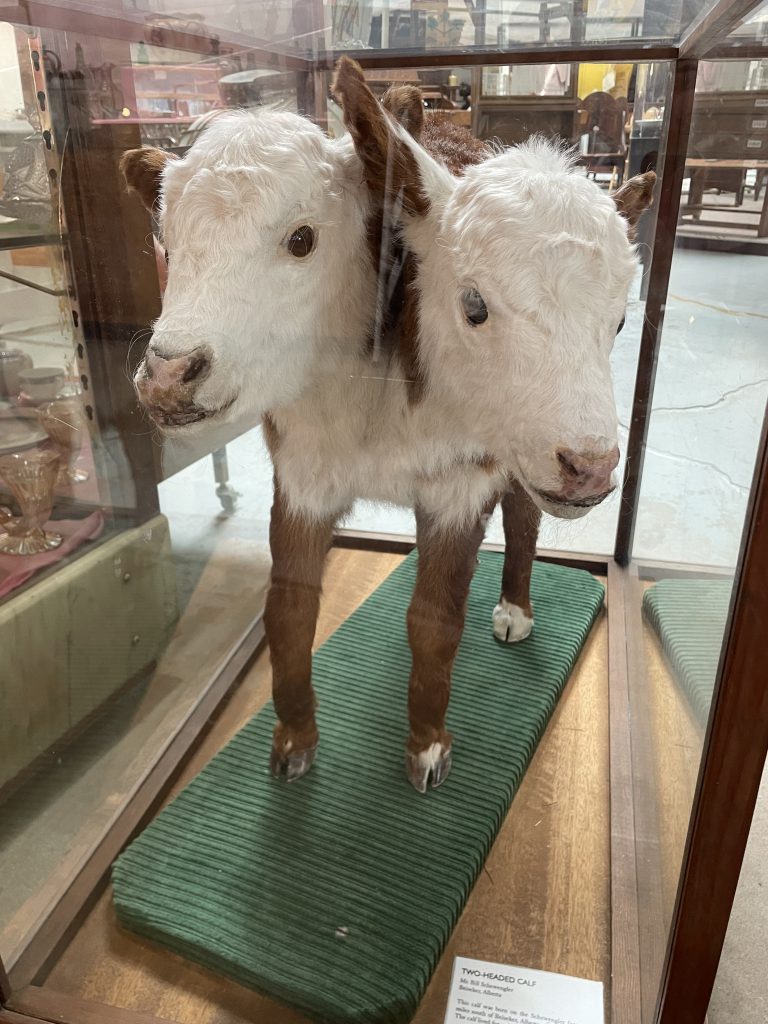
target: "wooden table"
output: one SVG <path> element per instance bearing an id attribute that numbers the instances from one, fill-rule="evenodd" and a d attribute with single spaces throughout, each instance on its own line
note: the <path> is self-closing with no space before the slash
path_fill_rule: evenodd
<path id="1" fill-rule="evenodd" d="M 768 171 L 768 159 L 747 159 L 689 158 L 686 162 L 686 169 L 727 169 Z M 768 187 L 766 187 L 757 230 L 757 238 L 763 238 L 768 237 Z M 700 202 L 696 203 L 692 202 L 694 197 L 701 198 L 701 192 L 694 192 L 693 183 L 686 208 L 704 208 Z M 741 213 L 750 213 L 754 211 L 737 210 Z"/>

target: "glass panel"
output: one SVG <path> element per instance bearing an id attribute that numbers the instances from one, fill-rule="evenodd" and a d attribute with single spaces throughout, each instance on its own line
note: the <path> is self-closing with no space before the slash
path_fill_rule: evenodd
<path id="1" fill-rule="evenodd" d="M 396 0 L 203 3 L 192 11 L 161 0 L 37 4 L 38 26 L 0 24 L 0 955 L 11 963 L 177 738 L 201 730 L 231 658 L 251 651 L 262 617 L 271 572 L 270 535 L 294 554 L 275 570 L 285 681 L 300 694 L 302 747 L 279 728 L 272 761 L 260 773 L 302 771 L 313 761 L 313 699 L 306 692 L 310 644 L 327 638 L 400 562 L 400 555 L 331 551 L 325 599 L 314 631 L 324 556 L 334 525 L 408 538 L 415 532 L 414 514 L 386 501 L 414 502 L 433 488 L 439 496 L 421 518 L 426 534 L 467 497 L 482 494 L 450 597 L 448 640 L 431 590 L 410 620 L 432 615 L 437 676 L 445 687 L 459 637 L 467 584 L 484 529 L 487 542 L 503 544 L 500 494 L 523 494 L 550 511 L 538 533 L 538 547 L 608 562 L 621 496 L 611 489 L 617 438 L 622 460 L 630 424 L 647 290 L 655 210 L 642 216 L 647 188 L 618 195 L 635 232 L 639 265 L 614 231 L 619 261 L 605 261 L 606 236 L 586 237 L 598 219 L 558 223 L 559 193 L 542 213 L 553 213 L 553 262 L 529 277 L 522 309 L 507 294 L 498 270 L 516 243 L 524 254 L 513 270 L 527 272 L 550 237 L 482 236 L 480 269 L 498 290 L 508 321 L 534 325 L 578 305 L 579 321 L 561 332 L 581 343 L 589 330 L 585 359 L 566 351 L 567 381 L 547 364 L 548 345 L 530 346 L 524 388 L 512 346 L 475 342 L 490 312 L 473 276 L 471 256 L 431 279 L 431 314 L 419 320 L 399 274 L 412 217 L 431 215 L 457 183 L 437 169 L 423 190 L 405 182 L 394 203 L 413 203 L 388 234 L 374 196 L 384 186 L 345 140 L 343 111 L 331 91 L 332 65 L 340 52 L 371 58 L 364 79 L 377 99 L 391 86 L 416 86 L 425 134 L 466 128 L 463 145 L 484 158 L 540 135 L 572 150 L 577 188 L 618 224 L 613 196 L 628 179 L 662 166 L 672 65 L 605 61 L 621 44 L 673 43 L 712 5 L 701 0 Z M 768 303 L 768 86 L 764 59 L 701 64 L 627 598 L 644 1020 L 654 1005 L 768 384 L 763 335 Z M 611 982 L 607 626 L 600 615 L 520 800 L 507 821 L 487 890 L 476 887 L 465 950 L 488 958 Z M 51 987 L 186 1022 L 205 1017 L 210 1006 L 296 1024 L 272 1003 L 178 962 L 169 981 L 166 954 L 133 935 L 116 940 L 112 905 L 106 896 L 52 969 Z M 185 783 L 266 703 L 273 678 L 263 649 L 183 774 Z M 430 725 L 406 751 L 413 783 L 437 784 L 451 765 L 444 724 Z M 444 433 L 414 451 L 419 404 L 438 374 L 451 403 Z M 472 342 L 448 367 L 418 347 L 450 311 Z M 488 645 L 525 637 L 532 618 L 527 601 L 485 615 Z M 271 456 L 286 442 L 295 505 L 275 501 Z M 447 953 L 416 1021 L 442 1016 L 452 952 Z M 546 406 L 554 417 L 574 394 L 578 427 L 567 428 L 585 446 L 547 435 Z M 515 65 L 532 48 L 578 47 L 582 62 Z M 413 347 L 381 355 L 409 310 Z M 551 159 L 527 193 L 531 205 L 563 168 Z M 612 411 L 590 418 L 612 375 L 618 428 Z M 268 156 L 240 150 L 246 124 L 259 133 Z M 762 40 L 762 13 L 744 24 L 740 39 Z M 520 467 L 527 457 L 547 467 L 536 487 Z M 305 412 L 325 387 L 339 400 Z M 450 226 L 448 217 L 430 239 L 441 250 Z M 617 265 L 627 273 L 615 290 L 604 288 Z M 333 431 L 347 412 L 359 434 Z M 377 417 L 383 407 L 391 430 L 386 446 Z M 501 386 L 494 350 L 511 379 Z M 222 121 L 234 109 L 259 116 Z"/>
<path id="2" fill-rule="evenodd" d="M 331 72 L 307 74 L 245 46 L 240 54 L 196 54 L 184 33 L 195 34 L 194 18 L 179 24 L 175 45 L 166 33 L 129 41 L 56 30 L 43 33 L 3 25 L 1 66 L 9 86 L 4 135 L 6 174 L 3 183 L 3 436 L 13 451 L 51 444 L 69 406 L 83 411 L 70 456 L 73 467 L 88 475 L 53 486 L 49 530 L 73 537 L 52 554 L 50 563 L 29 562 L 29 574 L 9 575 L 1 609 L 0 953 L 11 962 L 198 704 L 261 611 L 269 572 L 268 535 L 273 483 L 267 436 L 247 410 L 232 421 L 174 433 L 175 397 L 162 365 L 141 381 L 151 380 L 155 419 L 165 419 L 170 432 L 158 430 L 137 405 L 130 375 L 142 355 L 160 310 L 160 294 L 174 271 L 174 243 L 162 231 L 154 192 L 144 213 L 137 195 L 126 195 L 118 167 L 123 154 L 144 144 L 173 159 L 186 155 L 223 113 L 236 106 L 263 113 L 308 113 L 336 139 L 343 134 L 342 111 L 329 95 Z M 511 146 L 539 133 L 577 148 L 576 161 L 605 193 L 629 176 L 656 166 L 669 69 L 664 63 L 415 68 L 365 72 L 370 87 L 380 97 L 391 83 L 421 88 L 428 120 L 441 119 L 467 129 L 483 142 L 497 139 Z M 588 907 L 589 935 L 574 960 L 556 944 L 541 956 L 518 946 L 503 955 L 531 965 L 609 979 L 606 872 L 583 866 L 590 886 L 573 886 Z M 555 520 L 544 525 L 539 544 L 560 549 L 610 552 L 619 498 L 613 498 L 571 526 Z M 621 422 L 628 422 L 644 304 L 640 268 L 631 286 L 625 325 L 614 346 L 613 367 Z M 317 629 L 325 637 L 397 563 L 390 554 L 373 571 L 365 561 L 330 574 L 334 603 Z M 263 655 L 198 768 L 267 698 L 269 672 Z M 345 525 L 388 533 L 413 533 L 411 512 L 358 502 Z M 38 409 L 49 395 L 24 392 L 26 370 L 53 367 L 53 394 L 63 394 L 54 416 L 25 444 L 16 435 L 25 426 L 42 424 Z M 369 25 L 343 18 L 341 5 L 322 9 L 332 19 L 324 31 L 351 34 L 369 31 L 383 8 L 368 7 Z M 258 30 L 275 45 L 284 43 L 296 12 L 282 6 Z M 604 654 L 604 620 L 585 700 L 594 701 L 604 722 L 606 705 L 598 695 Z M 424 7 L 390 7 L 392 34 L 423 22 Z M 275 377 L 288 388 L 298 372 L 282 349 Z M 605 796 L 602 762 L 590 746 L 591 784 Z M 1 502 L 19 515 L 22 498 L 10 491 L 7 469 Z M 237 31 L 256 34 L 258 18 L 267 16 L 257 5 Z M 51 985 L 77 990 L 80 981 L 67 982 L 64 960 Z M 503 541 L 500 516 L 492 520 L 487 540 Z M 592 836 L 597 857 L 607 850 L 607 832 Z M 96 999 L 119 1003 L 122 996 L 97 987 Z M 567 833 L 581 826 L 570 818 L 557 826 Z M 607 802 L 595 812 L 605 827 Z M 82 980 L 82 963 L 69 977 Z M 266 294 L 259 315 L 271 308 Z"/>
<path id="3" fill-rule="evenodd" d="M 746 16 L 731 33 L 727 39 L 727 46 L 768 46 L 768 3 L 763 2 L 757 6 L 755 10 Z"/>
<path id="4" fill-rule="evenodd" d="M 634 541 L 629 629 L 635 789 L 643 973 L 644 1021 L 652 1019 L 721 649 L 726 633 L 731 592 L 768 396 L 768 357 L 764 340 L 768 317 L 768 159 L 768 90 L 758 88 L 749 62 L 701 63 L 690 130 L 680 219 L 665 312 Z"/>
<path id="5" fill-rule="evenodd" d="M 48 3 L 47 9 L 68 9 L 70 30 L 88 33 L 89 19 L 109 13 L 110 21 L 103 21 L 103 33 L 140 41 L 142 46 L 161 45 L 171 36 L 188 40 L 200 39 L 203 52 L 215 55 L 246 50 L 307 56 L 345 51 L 411 50 L 415 52 L 484 47 L 492 51 L 521 49 L 536 46 L 578 45 L 595 46 L 625 42 L 675 43 L 701 14 L 713 5 L 705 0 L 572 0 L 566 4 L 552 0 L 498 0 L 483 2 L 452 0 L 237 0 L 231 4 L 202 3 L 189 12 L 166 0 L 154 0 L 150 7 L 128 0 L 114 0 L 107 6 L 92 0 L 75 3 Z M 53 24 L 60 23 L 60 17 L 53 15 Z"/>
<path id="6" fill-rule="evenodd" d="M 37 34 L 2 23 L 0 27 L 0 144 L 4 171 L 0 184 L 0 507 L 0 762 L 0 956 L 11 961 L 120 812 L 261 612 L 270 565 L 267 539 L 272 475 L 258 426 L 247 420 L 189 443 L 164 441 L 149 419 L 138 412 L 130 377 L 159 306 L 161 270 L 139 203 L 126 195 L 116 167 L 122 151 L 147 139 L 180 153 L 207 110 L 232 88 L 231 68 L 179 64 L 190 54 L 152 54 L 166 64 L 146 64 L 142 47 L 50 33 L 46 48 Z M 258 97 L 268 104 L 295 106 L 295 90 L 272 78 Z M 59 86 L 58 71 L 73 73 L 83 84 L 82 94 Z"/>

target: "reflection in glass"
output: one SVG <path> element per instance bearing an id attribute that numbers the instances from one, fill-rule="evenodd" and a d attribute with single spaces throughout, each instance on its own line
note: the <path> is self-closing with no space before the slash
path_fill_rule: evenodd
<path id="1" fill-rule="evenodd" d="M 21 514 L 15 518 L 7 508 L 0 509 L 0 525 L 6 534 L 0 537 L 0 552 L 16 555 L 32 555 L 56 548 L 63 542 L 61 534 L 44 530 L 43 526 L 50 517 L 53 505 L 53 492 L 59 470 L 59 454 L 42 448 L 25 452 L 15 453 L 0 458 L 0 479 L 6 483 L 20 506 Z"/>
<path id="2" fill-rule="evenodd" d="M 83 444 L 86 427 L 85 415 L 81 402 L 73 397 L 47 403 L 38 410 L 38 416 L 41 424 L 49 436 L 61 460 L 57 483 L 66 485 L 85 482 L 88 478 L 88 473 L 84 470 L 76 467 L 76 463 Z"/>
<path id="3" fill-rule="evenodd" d="M 51 543 L 42 530 L 50 516 L 72 519 L 81 539 L 68 555 L 71 533 L 39 591 L 34 578 L 0 607 L 0 628 L 10 629 L 18 593 L 55 602 L 56 615 L 37 615 L 24 651 L 0 641 L 0 677 L 18 688 L 5 698 L 13 713 L 0 727 L 3 833 L 0 837 L 0 952 L 16 949 L 57 889 L 101 837 L 105 819 L 121 807 L 259 614 L 270 570 L 267 541 L 272 472 L 260 428 L 242 423 L 183 442 L 163 441 L 134 410 L 123 352 L 109 365 L 108 353 L 132 335 L 134 356 L 145 345 L 166 259 L 149 218 L 119 186 L 116 169 L 122 150 L 148 143 L 181 157 L 220 112 L 232 107 L 307 111 L 334 135 L 340 125 L 321 70 L 315 75 L 313 108 L 297 87 L 303 72 L 282 70 L 282 54 L 390 50 L 414 54 L 411 69 L 368 71 L 368 82 L 380 94 L 392 80 L 421 87 L 430 116 L 446 117 L 484 139 L 515 144 L 540 131 L 577 148 L 580 168 L 606 190 L 659 165 L 670 75 L 668 64 L 603 63 L 515 65 L 513 52 L 496 66 L 424 68 L 429 50 L 478 46 L 514 48 L 612 40 L 675 40 L 707 5 L 656 0 L 594 0 L 564 4 L 537 0 L 489 0 L 488 4 L 441 0 L 273 0 L 204 5 L 200 13 L 155 0 L 150 13 L 124 1 L 122 8 L 146 27 L 143 41 L 96 40 L 74 25 L 47 59 L 59 85 L 73 73 L 82 87 L 75 108 L 87 124 L 77 167 L 46 146 L 27 32 L 1 33 L 3 85 L 13 77 L 7 149 L 15 158 L 0 208 L 4 268 L 49 290 L 2 291 L 0 398 L 16 403 L 25 369 L 64 366 L 78 349 L 78 369 L 65 376 L 86 381 L 93 450 L 128 451 L 125 463 L 96 460 L 89 484 L 51 506 L 58 459 L 59 485 L 85 479 L 77 462 L 87 431 L 79 398 L 56 399 L 38 410 L 56 453 L 17 456 L 0 478 L 20 504 L 20 517 L 3 510 L 3 545 Z M 759 342 L 767 312 L 761 257 L 682 247 L 742 216 L 745 227 L 726 226 L 737 242 L 756 241 L 768 184 L 760 166 L 730 167 L 721 161 L 755 159 L 757 145 L 740 154 L 723 148 L 726 135 L 762 140 L 768 61 L 754 60 L 702 65 L 678 247 L 667 311 L 635 552 L 636 588 L 630 592 L 633 720 L 643 935 L 659 937 L 643 954 L 644 999 L 652 1012 L 717 663 L 768 371 Z M 137 235 L 140 244 L 121 253 L 124 266 L 147 283 L 130 312 L 114 299 L 122 283 L 92 262 L 102 288 L 98 332 L 73 303 L 60 267 L 80 240 L 90 258 L 120 217 L 123 236 Z M 621 446 L 625 450 L 644 309 L 639 273 L 612 353 Z M 93 171 L 105 200 L 100 227 L 88 233 L 73 216 L 59 236 L 60 212 L 47 161 L 56 169 Z M 540 547 L 608 554 L 613 548 L 619 495 L 570 527 L 549 520 L 541 532 Z M 357 508 L 349 525 L 395 534 L 414 532 L 410 513 L 370 506 Z M 571 730 L 598 782 L 605 783 L 594 715 Z M 754 101 L 745 130 L 721 132 L 716 121 L 740 113 L 746 93 Z M 198 38 L 196 53 L 159 46 L 168 30 Z M 22 219 L 13 213 L 22 171 L 35 188 Z M 228 32 L 254 40 L 254 49 L 218 50 Z M 598 967 L 570 962 L 572 972 L 610 977 L 608 953 Z M 116 500 L 136 465 L 137 500 Z M 608 922 L 607 906 L 596 897 L 594 935 Z M 11 479 L 37 458 L 35 484 Z M 590 840 L 580 820 L 573 825 L 573 846 Z M 11 742 L 20 720 L 32 723 L 21 744 Z M 593 844 L 607 852 L 607 834 L 594 827 Z M 82 260 L 75 260 L 79 287 L 89 291 Z M 538 814 L 519 835 L 540 836 Z M 89 203 L 77 194 L 85 224 L 91 226 Z M 745 26 L 764 37 L 763 23 L 754 17 Z M 487 539 L 501 541 L 501 523 L 494 522 Z M 638 239 L 646 263 L 651 233 Z M 10 426 L 0 421 L 0 441 L 9 440 Z M 603 664 L 589 670 L 604 684 Z"/>
<path id="4" fill-rule="evenodd" d="M 634 542 L 628 637 L 633 725 L 633 752 L 644 1022 L 652 1020 L 677 890 L 706 731 L 712 705 L 752 478 L 768 397 L 768 359 L 765 346 L 768 294 L 765 285 L 768 269 L 762 247 L 768 246 L 768 204 L 764 174 L 768 166 L 768 89 L 755 87 L 754 61 L 701 62 L 689 134 L 680 216 L 663 325 Z"/>

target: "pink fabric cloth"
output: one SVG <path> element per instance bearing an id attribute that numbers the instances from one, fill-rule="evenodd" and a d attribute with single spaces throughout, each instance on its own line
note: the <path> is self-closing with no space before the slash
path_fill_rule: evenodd
<path id="1" fill-rule="evenodd" d="M 100 535 L 104 527 L 104 518 L 101 511 L 97 511 L 82 520 L 64 520 L 47 522 L 45 529 L 62 535 L 64 539 L 58 548 L 35 555 L 25 556 L 0 553 L 0 599 L 24 583 L 36 572 L 64 559 L 85 541 L 94 539 Z"/>

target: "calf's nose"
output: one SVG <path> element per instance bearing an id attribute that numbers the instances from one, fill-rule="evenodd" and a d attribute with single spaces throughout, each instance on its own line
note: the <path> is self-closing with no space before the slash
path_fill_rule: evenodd
<path id="1" fill-rule="evenodd" d="M 184 355 L 177 357 L 166 357 L 150 348 L 145 355 L 145 374 L 148 379 L 153 381 L 156 387 L 163 388 L 189 384 L 194 382 L 199 383 L 205 378 L 210 370 L 210 361 L 205 351 L 201 346 Z"/>
<path id="2" fill-rule="evenodd" d="M 194 406 L 194 396 L 198 387 L 211 371 L 211 359 L 205 348 L 199 347 L 181 356 L 166 357 L 154 349 L 148 349 L 135 377 L 137 391 L 142 402 L 153 415 L 187 410 Z"/>
<path id="3" fill-rule="evenodd" d="M 619 462 L 619 451 L 617 446 L 610 451 L 597 453 L 589 452 L 579 453 L 567 448 L 558 449 L 557 456 L 563 488 L 562 493 L 565 498 L 573 500 L 605 494 L 612 488 L 611 480 L 612 474 Z"/>

